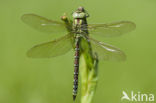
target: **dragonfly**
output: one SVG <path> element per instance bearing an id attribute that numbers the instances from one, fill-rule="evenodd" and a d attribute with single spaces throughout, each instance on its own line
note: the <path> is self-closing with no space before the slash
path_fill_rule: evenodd
<path id="1" fill-rule="evenodd" d="M 56 33 L 63 32 L 67 32 L 67 34 L 55 40 L 37 45 L 33 47 L 27 52 L 27 56 L 33 58 L 50 58 L 62 55 L 73 49 L 75 50 L 74 65 L 74 73 L 73 94 L 73 100 L 75 100 L 77 94 L 78 88 L 78 84 L 79 64 L 79 58 L 82 52 L 84 52 L 87 48 L 83 47 L 81 43 L 82 39 L 86 41 L 90 46 L 91 49 L 93 53 L 97 53 L 99 61 L 100 60 L 109 60 L 122 61 L 126 59 L 126 56 L 123 51 L 115 47 L 110 45 L 94 39 L 89 36 L 90 34 L 93 35 L 98 35 L 102 37 L 116 37 L 126 33 L 130 32 L 136 28 L 136 24 L 130 21 L 122 21 L 110 23 L 90 24 L 87 23 L 87 19 L 90 15 L 88 13 L 84 8 L 80 6 L 79 8 L 72 13 L 72 16 L 73 20 L 69 19 L 68 19 L 66 15 L 62 16 L 61 19 L 63 21 L 57 21 L 48 19 L 44 17 L 36 15 L 37 14 L 24 14 L 21 18 L 23 22 L 27 24 L 33 28 L 42 32 L 51 33 L 51 34 Z"/>

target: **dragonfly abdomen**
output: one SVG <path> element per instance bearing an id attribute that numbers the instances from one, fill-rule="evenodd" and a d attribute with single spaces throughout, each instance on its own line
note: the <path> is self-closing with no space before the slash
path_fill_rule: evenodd
<path id="1" fill-rule="evenodd" d="M 78 89 L 77 91 L 78 87 L 78 82 L 79 68 L 79 37 L 76 37 L 75 51 L 75 55 L 74 68 L 74 78 L 73 91 L 73 100 L 77 99 L 76 98 L 77 93 Z"/>

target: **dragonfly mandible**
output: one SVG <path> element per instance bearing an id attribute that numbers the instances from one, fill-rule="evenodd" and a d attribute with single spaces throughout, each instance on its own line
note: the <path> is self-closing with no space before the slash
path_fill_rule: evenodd
<path id="1" fill-rule="evenodd" d="M 61 31 L 66 32 L 67 30 L 68 34 L 62 37 L 52 41 L 45 43 L 40 44 L 33 47 L 27 52 L 27 56 L 29 57 L 36 58 L 47 58 L 54 57 L 65 54 L 66 53 L 72 49 L 72 48 L 75 49 L 75 55 L 74 70 L 74 74 L 73 95 L 73 99 L 75 100 L 77 94 L 78 84 L 79 64 L 79 57 L 81 53 L 81 52 L 85 51 L 85 47 L 81 47 L 81 41 L 82 39 L 87 41 L 91 46 L 92 51 L 97 53 L 100 60 L 111 60 L 122 61 L 126 59 L 124 52 L 117 48 L 108 44 L 98 41 L 90 37 L 89 38 L 89 34 L 94 35 L 100 35 L 103 37 L 115 37 L 129 32 L 135 29 L 136 27 L 135 23 L 134 23 L 130 21 L 123 21 L 115 22 L 107 24 L 102 23 L 100 24 L 87 24 L 87 17 L 89 17 L 89 15 L 83 7 L 79 7 L 76 11 L 72 13 L 73 20 L 69 20 L 65 15 L 61 17 L 62 21 L 62 22 L 50 20 L 40 16 L 33 14 L 24 14 L 21 18 L 23 22 L 36 29 L 40 31 L 46 32 L 49 33 L 56 33 Z"/>

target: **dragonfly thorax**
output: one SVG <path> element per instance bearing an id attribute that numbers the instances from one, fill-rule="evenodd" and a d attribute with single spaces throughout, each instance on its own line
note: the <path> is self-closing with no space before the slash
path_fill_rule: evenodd
<path id="1" fill-rule="evenodd" d="M 77 34 L 81 34 L 81 33 L 85 31 L 83 30 L 87 30 L 87 22 L 86 18 L 89 16 L 88 13 L 87 14 L 83 7 L 80 7 L 76 10 L 78 11 L 76 11 L 72 14 L 73 18 L 73 31 Z"/>

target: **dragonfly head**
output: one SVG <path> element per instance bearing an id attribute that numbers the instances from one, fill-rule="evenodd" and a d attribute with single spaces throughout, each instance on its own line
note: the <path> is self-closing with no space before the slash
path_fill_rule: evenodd
<path id="1" fill-rule="evenodd" d="M 89 15 L 85 9 L 81 6 L 79 7 L 78 8 L 73 14 L 73 18 L 77 19 L 78 17 L 79 19 L 89 17 Z"/>
<path id="2" fill-rule="evenodd" d="M 85 12 L 85 11 L 84 7 L 80 6 L 81 7 L 78 7 L 77 11 L 80 12 Z"/>

